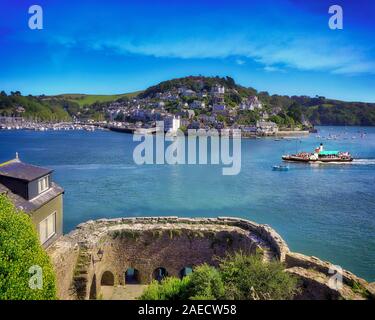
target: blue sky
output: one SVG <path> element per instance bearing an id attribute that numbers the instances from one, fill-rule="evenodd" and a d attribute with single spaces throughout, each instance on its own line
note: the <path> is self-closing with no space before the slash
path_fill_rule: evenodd
<path id="1" fill-rule="evenodd" d="M 10 91 L 19 90 L 24 94 L 88 93 L 105 94 L 129 92 L 143 89 L 164 80 L 190 75 L 231 76 L 240 84 L 272 93 L 292 95 L 296 94 L 319 95 L 346 100 L 375 102 L 375 1 L 309 0 L 229 0 L 172 1 L 162 0 L 145 1 L 115 0 L 98 1 L 90 0 L 75 1 L 69 0 L 0 0 L 0 90 Z M 344 12 L 344 30 L 331 30 L 328 26 L 328 7 L 333 4 L 342 5 Z M 28 8 L 33 4 L 41 5 L 44 12 L 44 30 L 30 30 L 28 26 Z"/>

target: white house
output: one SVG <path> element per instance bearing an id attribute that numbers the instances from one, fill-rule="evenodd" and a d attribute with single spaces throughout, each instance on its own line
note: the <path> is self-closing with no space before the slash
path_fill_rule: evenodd
<path id="1" fill-rule="evenodd" d="M 256 125 L 257 129 L 257 133 L 261 134 L 262 135 L 275 135 L 278 131 L 278 127 L 276 123 L 269 121 L 257 121 Z"/>

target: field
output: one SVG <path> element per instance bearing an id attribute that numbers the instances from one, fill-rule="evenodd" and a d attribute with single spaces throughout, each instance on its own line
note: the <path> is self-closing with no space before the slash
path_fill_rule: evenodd
<path id="1" fill-rule="evenodd" d="M 77 102 L 80 106 L 89 105 L 90 105 L 96 102 L 104 102 L 113 101 L 119 99 L 123 97 L 127 97 L 132 98 L 142 92 L 140 91 L 136 92 L 122 94 L 108 95 L 101 95 L 79 94 L 63 94 L 55 96 L 53 97 L 62 98 L 63 98 L 70 101 Z"/>

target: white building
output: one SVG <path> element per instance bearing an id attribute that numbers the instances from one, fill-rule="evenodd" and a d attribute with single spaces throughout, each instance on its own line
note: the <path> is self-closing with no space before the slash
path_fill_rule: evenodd
<path id="1" fill-rule="evenodd" d="M 178 117 L 172 116 L 168 116 L 164 118 L 164 130 L 167 131 L 171 131 L 172 133 L 176 133 L 177 131 L 181 126 L 181 119 L 179 115 Z"/>
<path id="2" fill-rule="evenodd" d="M 176 117 L 173 117 L 172 124 L 172 131 L 175 132 L 181 127 L 181 121 L 180 116 Z"/>
<path id="3" fill-rule="evenodd" d="M 212 87 L 212 94 L 215 95 L 224 95 L 225 91 L 225 87 L 220 85 L 216 85 Z"/>

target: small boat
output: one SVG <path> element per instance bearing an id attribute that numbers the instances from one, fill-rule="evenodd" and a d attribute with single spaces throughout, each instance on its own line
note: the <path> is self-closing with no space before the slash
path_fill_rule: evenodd
<path id="1" fill-rule="evenodd" d="M 277 165 L 273 166 L 272 170 L 275 171 L 287 171 L 289 170 L 289 166 L 281 165 Z"/>
<path id="2" fill-rule="evenodd" d="M 321 145 L 313 151 L 315 152 L 301 152 L 296 154 L 288 155 L 283 155 L 282 158 L 285 161 L 301 162 L 312 163 L 328 163 L 332 162 L 334 163 L 353 162 L 353 157 L 349 152 L 329 151 L 324 151 L 323 144 L 319 144 Z"/>

